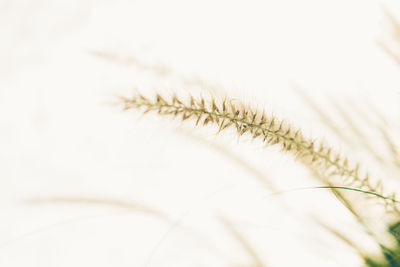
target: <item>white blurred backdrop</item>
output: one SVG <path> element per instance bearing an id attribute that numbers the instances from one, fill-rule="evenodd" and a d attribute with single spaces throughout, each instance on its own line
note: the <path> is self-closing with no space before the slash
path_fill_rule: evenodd
<path id="1" fill-rule="evenodd" d="M 324 107 L 333 99 L 340 102 L 351 101 L 363 109 L 371 103 L 393 122 L 400 118 L 400 78 L 398 65 L 382 50 L 377 41 L 390 41 L 390 31 L 382 7 L 398 11 L 397 3 L 367 0 L 240 1 L 116 0 L 112 1 L 0 0 L 0 266 L 260 266 L 261 260 L 265 266 L 359 266 L 363 262 L 353 250 L 316 225 L 312 215 L 344 231 L 355 234 L 368 252 L 376 250 L 339 202 L 322 190 L 304 190 L 272 196 L 253 171 L 258 170 L 279 190 L 319 185 L 302 166 L 295 164 L 292 158 L 244 137 L 238 139 L 232 131 L 215 136 L 216 129 L 194 129 L 190 123 L 182 126 L 176 121 L 155 116 L 140 117 L 136 112 L 124 112 L 110 104 L 116 95 L 130 95 L 134 88 L 149 94 L 155 91 L 166 93 L 188 91 L 196 94 L 210 90 L 219 95 L 226 94 L 263 107 L 303 128 L 306 134 L 336 142 L 294 90 L 298 85 Z M 257 253 L 259 260 L 239 241 L 235 231 L 244 237 Z M 234 155 L 240 157 L 252 166 L 247 168 Z"/>

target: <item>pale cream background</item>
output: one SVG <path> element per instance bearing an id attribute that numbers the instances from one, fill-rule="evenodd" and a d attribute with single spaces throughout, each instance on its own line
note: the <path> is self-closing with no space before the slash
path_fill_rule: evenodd
<path id="1" fill-rule="evenodd" d="M 239 139 L 230 131 L 216 138 L 214 129 L 191 131 L 190 124 L 183 128 L 169 119 L 148 116 L 138 119 L 137 113 L 123 113 L 116 107 L 109 105 L 115 94 L 129 94 L 135 86 L 146 93 L 156 90 L 161 92 L 184 91 L 199 92 L 199 87 L 182 83 L 182 79 L 190 80 L 199 77 L 216 84 L 234 96 L 262 106 L 304 128 L 307 135 L 331 137 L 293 91 L 293 85 L 297 83 L 322 103 L 329 103 L 331 97 L 354 101 L 362 106 L 369 101 L 395 122 L 400 116 L 400 78 L 398 66 L 377 45 L 376 40 L 386 40 L 390 32 L 381 9 L 382 4 L 395 9 L 394 3 L 362 0 L 242 1 L 160 1 L 152 0 L 122 1 L 52 1 L 48 0 L 14 1 L 1 0 L 0 8 L 0 266 L 235 266 L 251 264 L 251 259 L 215 216 L 226 216 L 247 237 L 268 266 L 356 266 L 361 263 L 353 251 L 316 226 L 307 216 L 311 212 L 345 231 L 359 231 L 344 209 L 326 192 L 311 189 L 272 197 L 251 174 L 236 163 L 194 136 L 200 136 L 229 148 L 266 174 L 281 189 L 318 185 L 301 166 L 294 164 L 291 159 L 246 138 Z M 79 197 L 123 200 L 145 205 L 165 212 L 178 225 L 173 225 L 154 215 L 113 206 L 65 203 L 27 205 L 26 200 L 38 197 Z M 92 56 L 94 50 L 114 53 L 124 58 L 135 58 L 140 64 L 121 64 Z M 173 72 L 156 76 L 149 66 L 162 65 Z M 363 244 L 367 249 L 375 250 L 366 238 Z M 283 212 L 286 204 L 294 212 Z"/>

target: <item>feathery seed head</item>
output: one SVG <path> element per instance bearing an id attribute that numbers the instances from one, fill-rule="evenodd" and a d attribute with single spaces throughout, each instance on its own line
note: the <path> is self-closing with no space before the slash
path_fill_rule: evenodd
<path id="1" fill-rule="evenodd" d="M 268 116 L 264 111 L 260 112 L 235 100 L 226 98 L 219 102 L 212 96 L 206 100 L 203 96 L 198 100 L 189 94 L 189 101 L 184 101 L 175 95 L 169 100 L 157 93 L 154 100 L 145 97 L 138 92 L 133 98 L 120 97 L 123 104 L 123 109 L 140 109 L 144 113 L 152 111 L 156 112 L 161 115 L 167 115 L 179 118 L 183 121 L 190 119 L 194 120 L 196 125 L 204 125 L 213 124 L 218 127 L 218 133 L 233 126 L 240 137 L 247 132 L 255 139 L 260 137 L 266 145 L 279 145 L 282 151 L 290 152 L 299 161 L 308 167 L 320 177 L 328 181 L 334 176 L 339 176 L 342 180 L 342 184 L 355 184 L 360 183 L 360 188 L 373 192 L 383 191 L 382 184 L 377 184 L 372 186 L 367 175 L 362 179 L 359 170 L 360 166 L 357 163 L 353 169 L 349 167 L 348 159 L 339 154 L 332 153 L 332 149 L 320 142 L 305 138 L 299 129 L 296 129 L 287 123 L 273 116 Z M 393 205 L 400 203 L 395 200 L 388 204 Z"/>

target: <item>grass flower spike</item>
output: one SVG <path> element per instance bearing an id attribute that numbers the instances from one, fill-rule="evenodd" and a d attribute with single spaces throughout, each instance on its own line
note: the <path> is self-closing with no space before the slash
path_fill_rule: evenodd
<path id="1" fill-rule="evenodd" d="M 390 197 L 383 195 L 380 182 L 374 185 L 370 182 L 368 174 L 360 175 L 359 165 L 355 164 L 351 167 L 347 158 L 333 152 L 331 148 L 320 142 L 305 138 L 300 130 L 295 129 L 286 122 L 275 117 L 267 115 L 266 112 L 257 110 L 235 100 L 225 98 L 219 102 L 213 97 L 206 99 L 204 97 L 197 99 L 190 95 L 187 100 L 180 99 L 175 95 L 168 99 L 157 93 L 153 99 L 144 96 L 139 93 L 131 98 L 121 97 L 122 102 L 125 110 L 130 109 L 140 109 L 143 113 L 154 112 L 163 115 L 181 118 L 182 122 L 190 119 L 194 120 L 196 125 L 202 125 L 215 124 L 218 128 L 218 133 L 233 126 L 239 136 L 248 133 L 255 139 L 260 139 L 268 145 L 276 145 L 280 146 L 282 150 L 290 153 L 295 156 L 297 160 L 304 164 L 326 182 L 330 183 L 333 178 L 341 178 L 341 185 L 352 186 L 359 190 L 367 191 L 380 198 L 386 206 L 397 210 L 397 204 L 400 203 L 396 200 L 394 194 Z"/>

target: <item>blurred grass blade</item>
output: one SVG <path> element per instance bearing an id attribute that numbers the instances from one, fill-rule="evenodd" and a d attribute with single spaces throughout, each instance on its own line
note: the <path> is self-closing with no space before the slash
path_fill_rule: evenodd
<path id="1" fill-rule="evenodd" d="M 253 265 L 251 266 L 258 267 L 264 267 L 266 266 L 258 254 L 252 246 L 246 239 L 234 226 L 229 220 L 222 216 L 217 216 L 220 221 L 234 238 L 235 238 L 242 247 L 243 249 L 253 261 Z"/>

